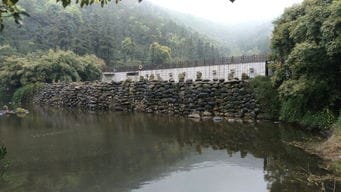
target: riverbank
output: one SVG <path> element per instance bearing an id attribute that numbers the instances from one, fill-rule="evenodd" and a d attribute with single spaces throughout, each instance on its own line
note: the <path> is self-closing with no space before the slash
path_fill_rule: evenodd
<path id="1" fill-rule="evenodd" d="M 230 82 L 218 81 L 203 81 L 188 81 L 179 83 L 164 81 L 151 81 L 129 82 L 129 81 L 118 83 L 113 82 L 109 83 L 97 82 L 88 83 L 54 84 L 46 84 L 33 99 L 36 104 L 60 108 L 78 108 L 87 110 L 122 111 L 132 112 L 131 111 L 189 117 L 189 118 L 204 119 L 211 118 L 216 121 L 226 119 L 230 122 L 235 121 L 240 122 L 265 118 L 265 112 L 271 113 L 275 109 L 265 110 L 275 102 L 270 102 L 265 105 L 261 105 L 262 101 L 260 101 L 251 85 L 245 81 L 234 81 Z M 339 128 L 335 128 L 334 135 L 326 141 L 326 140 L 302 142 L 294 142 L 290 144 L 325 159 L 327 169 L 333 171 L 338 178 L 340 174 L 341 138 Z M 334 125 L 340 127 L 340 122 Z M 269 101 L 266 96 L 263 100 Z"/>
<path id="2" fill-rule="evenodd" d="M 341 124 L 339 119 L 339 122 L 334 124 L 333 128 L 334 132 L 332 136 L 326 140 L 321 142 L 316 142 L 308 143 L 306 149 L 307 147 L 307 151 L 310 151 L 315 154 L 326 160 L 326 165 L 328 170 L 332 170 L 339 178 L 339 181 L 341 181 Z"/>
<path id="3" fill-rule="evenodd" d="M 300 148 L 308 152 L 308 153 L 316 155 L 325 160 L 325 167 L 326 169 L 331 171 L 335 174 L 335 178 L 337 181 L 341 181 L 341 118 L 339 117 L 338 121 L 334 124 L 332 128 L 333 132 L 332 136 L 327 139 L 323 139 L 304 142 L 292 142 L 289 144 L 299 148 Z"/>
<path id="4" fill-rule="evenodd" d="M 23 108 L 17 108 L 14 110 L 9 110 L 7 106 L 4 106 L 2 111 L 1 109 L 0 112 L 0 116 L 5 116 L 12 115 L 23 116 L 29 113 L 29 111 Z"/>

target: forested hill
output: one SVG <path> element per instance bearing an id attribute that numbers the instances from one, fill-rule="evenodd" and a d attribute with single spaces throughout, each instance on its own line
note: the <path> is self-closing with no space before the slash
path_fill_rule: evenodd
<path id="1" fill-rule="evenodd" d="M 218 41 L 224 50 L 224 53 L 230 56 L 243 55 L 259 54 L 270 53 L 270 40 L 273 28 L 273 24 L 272 23 L 275 18 L 273 20 L 253 21 L 230 23 L 221 23 L 213 22 L 209 20 L 202 18 L 179 12 L 171 10 L 164 8 L 160 8 L 155 10 L 155 14 L 163 15 L 161 16 L 166 17 L 172 18 L 177 24 L 186 26 L 205 35 L 211 39 Z"/>
<path id="2" fill-rule="evenodd" d="M 91 6 L 83 8 L 76 6 L 72 6 L 65 9 L 59 4 L 55 4 L 55 0 L 28 0 L 19 2 L 22 7 L 32 16 L 24 19 L 24 25 L 20 28 L 8 21 L 5 28 L 0 37 L 0 46 L 10 45 L 15 52 L 24 54 L 41 50 L 55 49 L 70 50 L 80 55 L 87 54 L 94 54 L 106 61 L 107 65 L 130 65 L 142 63 L 156 63 L 173 62 L 179 60 L 189 60 L 215 57 L 226 55 L 218 43 L 185 26 L 177 24 L 169 18 L 164 15 L 159 14 L 158 7 L 154 6 L 148 2 L 138 3 L 134 0 L 130 0 L 124 1 L 118 4 L 111 3 L 103 8 L 99 6 Z"/>

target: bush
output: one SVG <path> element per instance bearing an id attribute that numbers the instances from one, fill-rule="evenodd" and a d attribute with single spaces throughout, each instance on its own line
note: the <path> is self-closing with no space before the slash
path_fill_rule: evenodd
<path id="1" fill-rule="evenodd" d="M 256 97 L 257 101 L 259 102 L 261 111 L 264 112 L 267 117 L 267 118 L 274 119 L 278 119 L 280 106 L 279 104 L 278 93 L 277 91 L 272 85 L 270 78 L 263 76 L 258 76 L 256 77 L 250 81 L 250 84 L 254 90 Z"/>
<path id="2" fill-rule="evenodd" d="M 13 93 L 12 101 L 13 103 L 18 104 L 28 103 L 32 98 L 37 91 L 44 85 L 40 83 L 35 83 L 37 84 L 30 84 L 20 88 L 16 90 L 14 94 Z"/>
<path id="3" fill-rule="evenodd" d="M 322 111 L 314 113 L 310 112 L 307 112 L 300 121 L 300 123 L 306 126 L 314 128 L 318 128 L 322 130 L 325 129 L 329 129 L 333 124 L 335 122 L 336 118 L 332 112 L 328 109 L 325 109 Z"/>
<path id="4" fill-rule="evenodd" d="M 183 72 L 178 74 L 179 82 L 184 82 L 186 75 L 186 74 L 187 73 Z"/>
<path id="5" fill-rule="evenodd" d="M 0 85 L 0 104 L 4 104 L 10 101 L 11 99 L 11 92 L 10 89 L 9 91 L 7 87 L 3 86 Z"/>
<path id="6" fill-rule="evenodd" d="M 251 78 L 245 73 L 242 73 L 242 80 L 247 80 Z"/>
<path id="7" fill-rule="evenodd" d="M 86 55 L 80 56 L 70 51 L 63 51 L 59 50 L 55 51 L 51 50 L 46 52 L 38 52 L 29 54 L 24 56 L 22 55 L 13 55 L 4 57 L 0 65 L 0 101 L 8 102 L 10 97 L 17 103 L 21 103 L 31 95 L 36 87 L 37 83 L 71 82 L 76 81 L 92 81 L 97 80 L 100 78 L 104 64 L 102 60 L 93 55 Z"/>

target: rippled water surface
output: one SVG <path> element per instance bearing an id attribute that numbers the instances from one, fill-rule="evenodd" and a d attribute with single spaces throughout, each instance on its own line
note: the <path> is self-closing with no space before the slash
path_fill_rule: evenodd
<path id="1" fill-rule="evenodd" d="M 10 168 L 0 182 L 0 191 L 45 192 L 51 191 L 80 192 L 123 192 L 127 191 L 138 192 L 262 192 L 270 191 L 275 192 L 287 191 L 292 192 L 308 192 L 321 191 L 321 186 L 307 183 L 307 174 L 311 173 L 320 175 L 325 173 L 317 167 L 320 160 L 288 145 L 284 142 L 306 137 L 301 131 L 269 123 L 256 124 L 237 124 L 205 122 L 193 122 L 184 118 L 156 116 L 145 114 L 113 113 L 90 113 L 36 109 L 24 118 L 14 117 L 0 117 L 0 140 L 6 145 L 8 152 L 6 159 L 11 162 Z M 326 184 L 326 190 L 331 192 L 333 187 Z"/>

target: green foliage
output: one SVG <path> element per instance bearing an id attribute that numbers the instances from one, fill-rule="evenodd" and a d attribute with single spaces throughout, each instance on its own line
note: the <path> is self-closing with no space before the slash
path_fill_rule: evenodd
<path id="1" fill-rule="evenodd" d="M 31 100 L 34 95 L 34 94 L 44 85 L 40 83 L 36 83 L 34 84 L 29 84 L 22 87 L 21 87 L 15 91 L 13 95 L 12 100 L 14 104 L 20 104 L 27 103 Z"/>
<path id="2" fill-rule="evenodd" d="M 242 73 L 242 78 L 241 76 L 242 80 L 246 80 L 250 79 L 249 75 L 245 73 Z"/>
<path id="3" fill-rule="evenodd" d="M 323 109 L 322 111 L 315 113 L 313 113 L 309 111 L 305 113 L 301 121 L 304 125 L 311 127 L 317 127 L 321 129 L 328 129 L 332 126 L 336 119 L 334 114 L 328 109 Z"/>
<path id="4" fill-rule="evenodd" d="M 53 51 L 51 50 L 47 52 L 34 53 L 23 56 L 16 56 L 16 55 L 5 57 L 2 64 L 0 67 L 0 88 L 1 98 L 10 95 L 15 92 L 13 99 L 17 104 L 28 100 L 33 93 L 40 85 L 39 83 L 67 82 L 80 81 L 89 81 L 98 80 L 101 75 L 101 71 L 104 65 L 104 62 L 93 55 L 89 55 L 79 56 L 70 51 L 59 51 L 61 50 Z"/>
<path id="5" fill-rule="evenodd" d="M 17 54 L 16 50 L 11 47 L 11 46 L 7 44 L 5 45 L 0 45 L 0 66 L 2 65 L 3 61 L 3 59 L 11 55 L 15 55 Z"/>
<path id="6" fill-rule="evenodd" d="M 2 0 L 0 3 L 0 32 L 4 29 L 4 25 L 3 22 L 4 18 L 11 17 L 14 19 L 15 23 L 19 25 L 20 27 L 22 24 L 22 20 L 23 20 L 22 16 L 30 16 L 26 11 L 21 8 L 16 4 L 20 1 L 18 0 Z M 103 6 L 112 0 L 76 0 L 76 3 L 79 3 L 82 8 L 85 5 L 91 5 L 97 3 L 101 4 L 101 6 Z M 61 2 L 63 6 L 64 7 L 68 6 L 73 2 L 70 0 L 56 0 L 56 2 Z M 117 3 L 122 0 L 115 0 L 116 4 Z M 138 0 L 139 3 L 143 0 Z"/>
<path id="7" fill-rule="evenodd" d="M 8 45 L 14 50 L 21 54 L 27 54 L 33 51 L 46 51 L 53 49 L 70 50 L 79 55 L 93 54 L 105 61 L 107 65 L 112 67 L 125 66 L 134 66 L 150 64 L 154 58 L 150 57 L 149 51 L 150 45 L 156 42 L 163 46 L 169 47 L 171 52 L 162 52 L 165 54 L 170 54 L 170 57 L 166 56 L 174 61 L 194 60 L 206 58 L 219 57 L 224 50 L 221 49 L 218 43 L 186 27 L 182 26 L 171 20 L 166 13 L 147 2 L 136 6 L 136 1 L 124 1 L 118 5 L 110 4 L 102 8 L 99 6 L 86 7 L 82 9 L 75 5 L 71 5 L 64 9 L 62 6 L 58 5 L 53 1 L 39 0 L 28 0 L 24 1 L 20 1 L 20 6 L 24 7 L 33 16 L 25 19 L 25 24 L 22 28 L 8 24 L 1 34 L 0 41 L 0 46 Z"/>
<path id="8" fill-rule="evenodd" d="M 341 2 L 333 0 L 328 1 L 318 0 L 305 0 L 302 4 L 294 6 L 286 10 L 284 14 L 276 21 L 272 39 L 272 52 L 275 63 L 272 68 L 275 72 L 272 78 L 274 86 L 278 88 L 281 105 L 280 119 L 292 122 L 299 122 L 306 125 L 324 128 L 331 125 L 335 115 L 339 113 L 339 107 L 341 103 L 341 77 L 340 73 L 341 45 L 340 29 L 341 21 Z"/>
<path id="9" fill-rule="evenodd" d="M 3 103 L 6 103 L 10 101 L 11 99 L 11 95 L 8 90 L 7 86 L 1 85 L 0 86 L 0 101 L 1 107 Z"/>
<path id="10" fill-rule="evenodd" d="M 184 82 L 186 76 L 186 72 L 181 72 L 183 73 L 179 73 L 178 76 L 179 82 Z"/>
<path id="11" fill-rule="evenodd" d="M 153 64 L 163 64 L 171 61 L 171 48 L 170 48 L 166 46 L 160 45 L 159 43 L 155 42 L 151 44 L 149 49 L 150 53 L 151 61 Z"/>
<path id="12" fill-rule="evenodd" d="M 341 138 L 341 113 L 340 113 L 336 121 L 333 126 L 334 132 L 335 135 Z"/>
<path id="13" fill-rule="evenodd" d="M 249 81 L 251 85 L 254 90 L 258 103 L 259 101 L 261 111 L 263 111 L 268 118 L 273 119 L 278 119 L 279 111 L 280 107 L 279 104 L 278 93 L 276 89 L 272 86 L 271 79 L 267 77 L 262 76 L 258 76 L 253 79 Z"/>
<path id="14" fill-rule="evenodd" d="M 17 6 L 16 5 L 18 1 L 19 0 L 2 0 L 0 3 L 0 33 L 4 28 L 3 19 L 7 17 L 10 17 L 14 19 L 15 23 L 19 25 L 20 27 L 22 24 L 22 16 L 29 16 L 29 14 L 22 9 L 21 9 Z"/>
<path id="15" fill-rule="evenodd" d="M 25 114 L 29 113 L 28 110 L 27 110 L 23 108 L 18 107 L 18 109 L 17 107 L 15 111 L 16 113 L 17 114 Z"/>
<path id="16" fill-rule="evenodd" d="M 131 58 L 134 54 L 134 49 L 136 45 L 135 44 L 130 37 L 127 37 L 122 41 L 121 46 L 122 48 L 121 49 L 124 54 L 124 60 L 126 63 L 127 57 L 130 57 L 131 60 Z"/>

